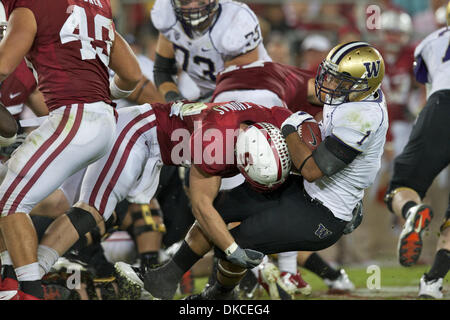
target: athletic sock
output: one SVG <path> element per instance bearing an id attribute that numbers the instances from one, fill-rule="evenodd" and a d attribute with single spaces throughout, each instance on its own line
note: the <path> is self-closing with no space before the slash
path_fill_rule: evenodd
<path id="1" fill-rule="evenodd" d="M 291 274 L 297 274 L 297 251 L 290 251 L 292 252 L 287 252 L 279 253 L 278 256 L 278 267 L 281 273 L 282 272 L 287 272 Z"/>
<path id="2" fill-rule="evenodd" d="M 435 279 L 444 278 L 448 272 L 450 268 L 450 251 L 445 249 L 441 249 L 436 253 L 435 257 L 434 262 L 429 272 L 425 274 L 425 277 L 426 281 L 435 280 Z"/>
<path id="3" fill-rule="evenodd" d="M 41 278 L 50 271 L 51 267 L 55 264 L 59 257 L 59 255 L 57 251 L 47 246 L 41 245 L 39 245 L 37 255 L 38 253 L 38 259 L 40 270 L 40 278 Z"/>
<path id="4" fill-rule="evenodd" d="M 407 219 L 407 214 L 410 208 L 411 208 L 417 205 L 418 204 L 414 201 L 409 201 L 405 203 L 402 208 L 402 215 L 405 220 Z"/>
<path id="5" fill-rule="evenodd" d="M 316 253 L 312 253 L 308 258 L 305 263 L 304 267 L 309 270 L 313 272 L 319 276 L 324 279 L 335 280 L 341 275 L 339 270 L 337 270 L 332 267 L 325 261 Z"/>
<path id="6" fill-rule="evenodd" d="M 202 258 L 202 256 L 200 256 L 193 251 L 189 246 L 186 241 L 183 241 L 183 242 L 179 249 L 174 255 L 172 259 L 172 260 L 183 272 L 183 274 L 189 270 L 196 262 Z"/>
<path id="7" fill-rule="evenodd" d="M 145 252 L 140 254 L 140 261 L 141 269 L 144 270 L 154 268 L 159 264 L 159 260 L 158 259 L 159 255 L 158 251 L 148 251 L 150 252 Z"/>

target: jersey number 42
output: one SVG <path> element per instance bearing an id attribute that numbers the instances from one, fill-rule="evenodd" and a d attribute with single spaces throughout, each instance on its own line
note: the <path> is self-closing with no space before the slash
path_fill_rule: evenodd
<path id="1" fill-rule="evenodd" d="M 114 34 L 113 21 L 99 14 L 92 18 L 90 17 L 93 21 L 89 21 L 85 9 L 79 6 L 73 5 L 73 10 L 60 30 L 60 37 L 62 45 L 73 41 L 81 41 L 81 47 L 80 51 L 82 60 L 86 60 L 95 59 L 97 55 L 103 63 L 107 66 L 109 65 L 109 57 L 111 48 L 114 38 Z M 88 30 L 88 23 L 94 23 L 95 38 L 89 37 Z M 95 40 L 105 44 L 105 47 L 94 47 L 93 42 Z M 108 32 L 108 39 L 103 39 L 103 31 L 105 28 Z"/>

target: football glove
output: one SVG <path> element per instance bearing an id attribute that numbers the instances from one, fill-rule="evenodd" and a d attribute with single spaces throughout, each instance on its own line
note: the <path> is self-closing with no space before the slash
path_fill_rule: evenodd
<path id="1" fill-rule="evenodd" d="M 285 138 L 290 134 L 297 131 L 300 126 L 301 126 L 303 122 L 311 120 L 315 120 L 313 116 L 305 112 L 301 111 L 294 113 L 291 115 L 282 123 L 281 128 L 282 133 Z"/>
<path id="2" fill-rule="evenodd" d="M 262 262 L 264 255 L 263 253 L 250 249 L 243 249 L 238 246 L 231 254 L 227 255 L 226 259 L 232 263 L 240 266 L 244 268 L 251 269 L 257 266 Z"/>

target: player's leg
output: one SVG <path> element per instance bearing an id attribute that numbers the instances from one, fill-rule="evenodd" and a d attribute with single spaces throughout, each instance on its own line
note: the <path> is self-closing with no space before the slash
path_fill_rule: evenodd
<path id="1" fill-rule="evenodd" d="M 156 267 L 159 263 L 159 250 L 161 247 L 162 238 L 165 231 L 165 227 L 163 223 L 161 210 L 156 199 L 152 199 L 149 205 L 136 204 L 132 203 L 129 208 L 133 221 L 133 227 L 132 232 L 135 240 L 140 262 L 141 272 L 145 273 L 146 270 Z"/>
<path id="2" fill-rule="evenodd" d="M 112 141 L 108 133 L 114 130 L 115 121 L 111 107 L 103 103 L 62 107 L 52 112 L 47 120 L 37 129 L 33 131 L 16 151 L 8 162 L 8 171 L 0 188 L 2 196 L 0 203 L 2 214 L 2 231 L 5 242 L 15 267 L 24 297 L 42 297 L 43 293 L 40 283 L 39 265 L 37 261 L 37 236 L 28 214 L 34 206 L 56 189 L 68 177 L 85 165 L 98 159 L 109 149 Z M 73 154 L 79 155 L 74 159 Z"/>
<path id="3" fill-rule="evenodd" d="M 409 266 L 417 262 L 422 248 L 422 233 L 429 224 L 433 215 L 431 207 L 422 201 L 436 176 L 450 163 L 450 145 L 446 142 L 450 140 L 450 132 L 447 121 L 450 116 L 450 111 L 447 106 L 450 102 L 450 95 L 445 92 L 435 92 L 428 100 L 426 105 L 420 113 L 411 133 L 408 143 L 402 153 L 394 160 L 394 172 L 385 199 L 386 204 L 391 212 L 406 220 L 398 242 L 398 250 L 400 265 Z"/>
<path id="4" fill-rule="evenodd" d="M 297 257 L 299 265 L 314 273 L 322 279 L 332 292 L 344 292 L 353 290 L 355 287 L 350 279 L 344 269 L 337 269 L 333 267 L 326 261 L 316 252 L 312 252 L 300 251 Z"/>
<path id="5" fill-rule="evenodd" d="M 444 279 L 450 269 L 450 194 L 449 197 L 449 205 L 446 212 L 444 220 L 441 226 L 437 247 L 432 266 L 428 272 L 424 274 L 420 280 L 419 293 L 419 297 L 434 298 L 439 299 L 443 298 L 442 288 Z"/>
<path id="6" fill-rule="evenodd" d="M 157 174 L 159 169 L 156 165 L 160 160 L 158 147 L 151 143 L 151 151 L 146 144 L 147 140 L 156 141 L 156 130 L 153 112 L 148 104 L 119 110 L 119 117 L 115 141 L 111 150 L 102 158 L 89 166 L 83 179 L 80 194 L 80 200 L 65 214 L 57 218 L 49 228 L 41 242 L 41 246 L 51 248 L 52 254 L 44 254 L 42 264 L 47 272 L 55 262 L 57 258 L 63 254 L 76 243 L 83 248 L 86 244 L 86 234 L 111 216 L 117 203 L 124 199 L 139 181 L 139 177 L 143 177 L 143 187 L 157 183 L 157 175 L 154 181 L 143 172 L 144 168 Z M 154 168 L 147 168 L 147 163 L 155 164 Z"/>

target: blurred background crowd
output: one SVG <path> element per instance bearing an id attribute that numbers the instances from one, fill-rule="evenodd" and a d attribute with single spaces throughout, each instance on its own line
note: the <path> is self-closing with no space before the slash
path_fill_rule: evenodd
<path id="1" fill-rule="evenodd" d="M 374 186 L 366 192 L 365 203 L 365 216 L 362 224 L 354 233 L 341 239 L 339 244 L 322 252 L 325 258 L 338 264 L 397 264 L 396 245 L 401 226 L 388 211 L 382 200 L 391 172 L 393 158 L 400 153 L 406 143 L 414 120 L 426 102 L 425 88 L 415 82 L 413 75 L 413 55 L 415 46 L 428 34 L 445 25 L 445 6 L 448 0 L 269 0 L 246 0 L 241 2 L 247 3 L 259 17 L 265 46 L 274 61 L 292 65 L 315 71 L 330 49 L 341 42 L 360 40 L 368 41 L 380 50 L 385 60 L 386 72 L 382 87 L 387 97 L 390 121 L 390 125 L 383 163 L 378 179 Z M 151 21 L 150 12 L 155 0 L 111 0 L 115 22 L 118 30 L 132 46 L 136 53 L 144 55 L 153 60 L 158 34 Z M 424 239 L 424 249 L 419 263 L 429 264 L 434 254 L 440 224 L 448 202 L 449 182 L 448 167 L 436 180 L 428 194 L 426 199 L 435 209 L 436 216 Z"/>

